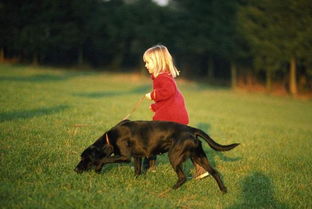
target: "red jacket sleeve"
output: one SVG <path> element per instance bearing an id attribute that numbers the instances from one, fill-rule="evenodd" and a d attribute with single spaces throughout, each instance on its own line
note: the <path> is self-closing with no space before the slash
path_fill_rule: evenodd
<path id="1" fill-rule="evenodd" d="M 176 86 L 174 82 L 171 78 L 166 77 L 162 77 L 158 76 L 154 81 L 154 88 L 152 92 L 151 93 L 151 98 L 156 102 L 168 99 L 176 93 Z"/>

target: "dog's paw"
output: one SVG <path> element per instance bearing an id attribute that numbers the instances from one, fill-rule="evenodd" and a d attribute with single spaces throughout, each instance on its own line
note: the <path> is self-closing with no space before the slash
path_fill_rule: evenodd
<path id="1" fill-rule="evenodd" d="M 176 184 L 171 188 L 174 189 L 178 189 L 181 185 L 182 187 L 182 183 L 183 185 L 186 181 L 186 178 L 182 178 L 184 179 L 179 179 Z"/>
<path id="2" fill-rule="evenodd" d="M 135 180 L 136 179 L 139 179 L 141 175 L 134 175 Z"/>

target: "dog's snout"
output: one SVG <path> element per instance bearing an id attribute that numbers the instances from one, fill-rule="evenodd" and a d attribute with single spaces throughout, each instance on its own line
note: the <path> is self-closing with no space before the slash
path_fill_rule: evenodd
<path id="1" fill-rule="evenodd" d="M 77 166 L 74 170 L 75 172 L 79 174 L 80 173 L 82 173 L 82 169 L 81 171 Z"/>

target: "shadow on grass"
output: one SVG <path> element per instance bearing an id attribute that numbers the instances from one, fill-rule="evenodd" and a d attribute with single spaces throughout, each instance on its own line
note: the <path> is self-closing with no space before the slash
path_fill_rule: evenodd
<path id="1" fill-rule="evenodd" d="M 67 80 L 76 77 L 90 74 L 92 74 L 87 72 L 79 73 L 75 73 L 67 72 L 69 73 L 57 74 L 59 75 L 53 74 L 38 74 L 26 76 L 0 76 L 0 81 L 5 81 L 24 82 L 54 82 Z"/>
<path id="2" fill-rule="evenodd" d="M 239 199 L 238 203 L 234 204 L 234 205 L 227 208 L 228 209 L 267 209 L 272 208 L 276 209 L 280 208 L 281 209 L 285 209 L 289 208 L 287 205 L 278 201 L 274 197 L 274 186 L 271 180 L 267 176 L 260 172 L 255 172 L 250 175 L 244 178 L 241 183 L 242 193 Z"/>
<path id="3" fill-rule="evenodd" d="M 110 164 L 105 164 L 102 168 L 99 174 L 104 174 L 110 172 L 112 170 L 117 168 L 118 167 L 123 166 L 127 166 L 129 167 L 133 164 L 131 163 L 108 163 Z M 94 172 L 93 170 L 90 172 Z"/>
<path id="4" fill-rule="evenodd" d="M 202 130 L 206 132 L 207 134 L 211 128 L 210 124 L 206 123 L 203 123 L 201 122 L 197 124 L 196 127 L 197 128 Z"/>
<path id="5" fill-rule="evenodd" d="M 205 151 L 209 162 L 212 167 L 216 167 L 216 160 L 215 162 L 216 157 L 218 157 L 223 161 L 228 162 L 232 162 L 236 161 L 241 160 L 241 157 L 232 158 L 228 157 L 222 152 L 216 151 L 210 148 L 208 152 L 205 148 L 204 151 Z M 202 130 L 207 133 L 210 131 L 208 130 L 212 127 L 209 124 L 205 123 L 198 123 L 196 127 Z M 209 146 L 203 139 L 202 142 L 204 142 L 203 145 L 205 144 Z M 231 152 L 231 151 L 232 150 L 228 151 Z M 234 149 L 235 151 L 235 148 Z"/>
<path id="6" fill-rule="evenodd" d="M 26 119 L 33 118 L 39 116 L 45 115 L 49 115 L 61 112 L 70 107 L 67 105 L 59 105 L 57 106 L 46 108 L 41 108 L 30 110 L 21 111 L 11 112 L 6 112 L 0 113 L 0 122 L 10 121 L 15 120 L 22 119 Z"/>
<path id="7" fill-rule="evenodd" d="M 198 79 L 195 79 L 197 80 L 192 81 L 196 83 L 196 85 L 192 85 L 190 86 L 186 84 L 183 84 L 183 83 L 180 85 L 181 89 L 186 89 L 198 92 L 210 90 L 213 91 L 227 91 L 231 89 L 231 87 L 229 85 L 225 84 L 222 85 L 222 84 L 210 82 L 204 82 Z"/>
<path id="8" fill-rule="evenodd" d="M 75 93 L 72 95 L 76 96 L 90 98 L 98 98 L 109 97 L 126 95 L 133 94 L 144 94 L 148 92 L 150 88 L 150 86 L 148 85 L 144 85 L 137 87 L 133 89 L 124 91 L 106 91 L 98 92 L 80 93 Z"/>

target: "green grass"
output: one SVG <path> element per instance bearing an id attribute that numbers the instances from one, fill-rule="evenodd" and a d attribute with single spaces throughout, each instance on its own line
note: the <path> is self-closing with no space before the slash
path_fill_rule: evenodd
<path id="1" fill-rule="evenodd" d="M 179 208 L 247 209 L 256 208 L 312 208 L 312 100 L 298 100 L 286 97 L 275 97 L 268 95 L 237 92 L 221 88 L 213 88 L 194 82 L 178 80 L 179 85 L 185 96 L 191 120 L 190 125 L 201 128 L 206 131 L 218 142 L 224 144 L 239 142 L 240 146 L 230 152 L 220 153 L 213 151 L 205 144 L 204 148 L 212 165 L 220 172 L 229 192 L 225 195 L 221 194 L 215 181 L 210 177 L 200 181 L 190 180 L 179 189 L 175 191 L 169 189 L 175 182 L 177 178 L 170 166 L 166 154 L 159 157 L 157 172 L 151 173 L 135 178 L 131 164 L 119 164 L 106 166 L 100 174 L 89 172 L 78 175 L 72 170 L 80 160 L 79 154 L 103 133 L 127 115 L 142 95 L 150 90 L 151 82 L 148 77 L 132 74 L 128 75 L 47 68 L 35 68 L 27 66 L 0 65 L 0 201 L 1 208 L 117 208 L 164 208 L 168 209 Z M 144 101 L 130 118 L 134 120 L 148 120 L 153 116 L 148 107 L 150 102 Z M 184 166 L 186 173 L 190 176 L 193 168 L 188 160 Z M 77 128 L 76 124 L 86 125 Z"/>

